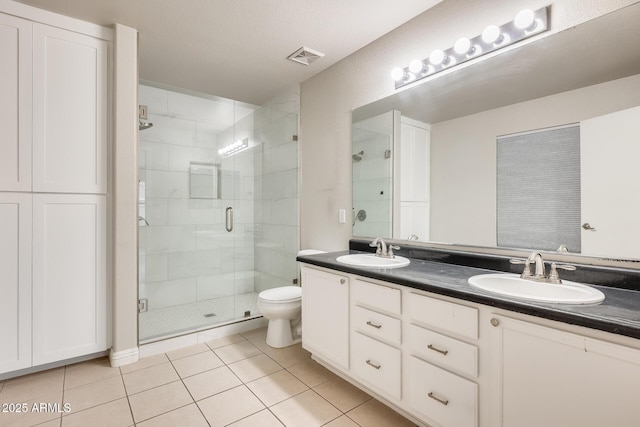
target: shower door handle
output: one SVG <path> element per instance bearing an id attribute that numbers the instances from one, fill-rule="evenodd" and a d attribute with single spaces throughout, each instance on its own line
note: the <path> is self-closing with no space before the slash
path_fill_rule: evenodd
<path id="1" fill-rule="evenodd" d="M 227 232 L 229 232 L 233 231 L 233 209 L 232 207 L 228 207 L 226 208 L 225 217 L 225 228 Z"/>

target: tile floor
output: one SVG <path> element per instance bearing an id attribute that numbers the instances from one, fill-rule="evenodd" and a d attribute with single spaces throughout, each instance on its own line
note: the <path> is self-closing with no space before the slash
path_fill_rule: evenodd
<path id="1" fill-rule="evenodd" d="M 283 349 L 272 349 L 265 344 L 266 329 L 259 329 L 143 359 L 136 363 L 118 368 L 111 368 L 106 358 L 75 364 L 0 382 L 0 426 L 79 427 L 136 427 L 184 426 L 188 427 L 225 426 L 268 427 L 273 426 L 304 427 L 325 426 L 338 427 L 361 426 L 399 427 L 415 425 L 362 391 L 343 380 L 312 360 L 309 353 L 299 345 Z M 16 405 L 27 408 L 25 413 L 15 413 Z"/>

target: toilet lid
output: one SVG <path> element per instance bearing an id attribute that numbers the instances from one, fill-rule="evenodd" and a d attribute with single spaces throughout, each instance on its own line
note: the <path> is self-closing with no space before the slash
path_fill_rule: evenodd
<path id="1" fill-rule="evenodd" d="M 302 289 L 298 286 L 286 286 L 282 287 L 279 287 L 266 290 L 259 293 L 259 298 L 260 298 L 266 301 L 277 302 L 288 302 L 293 300 L 300 299 L 302 294 Z"/>

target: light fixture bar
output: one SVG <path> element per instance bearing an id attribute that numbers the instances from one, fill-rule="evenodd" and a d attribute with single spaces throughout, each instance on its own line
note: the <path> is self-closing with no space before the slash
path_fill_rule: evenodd
<path id="1" fill-rule="evenodd" d="M 248 138 L 243 138 L 245 139 L 235 141 L 235 142 L 229 144 L 218 150 L 218 154 L 224 158 L 229 157 L 235 154 L 248 148 L 249 146 L 249 142 Z"/>
<path id="2" fill-rule="evenodd" d="M 396 89 L 433 75 L 460 64 L 506 47 L 548 30 L 548 7 L 544 7 L 534 11 L 527 9 L 518 12 L 514 20 L 501 26 L 491 25 L 485 28 L 483 33 L 471 39 L 463 38 L 458 39 L 453 47 L 443 50 L 436 49 L 426 58 L 421 61 L 416 59 L 411 61 L 410 65 L 404 68 L 394 68 L 391 73 Z"/>

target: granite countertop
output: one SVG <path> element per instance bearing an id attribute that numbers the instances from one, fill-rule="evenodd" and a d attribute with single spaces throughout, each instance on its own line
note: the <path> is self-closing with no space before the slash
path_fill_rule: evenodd
<path id="1" fill-rule="evenodd" d="M 434 261 L 411 258 L 409 266 L 397 269 L 377 269 L 356 267 L 337 262 L 336 258 L 342 255 L 358 253 L 370 253 L 356 250 L 301 256 L 297 256 L 298 261 L 364 277 L 385 281 L 429 292 L 502 309 L 622 335 L 640 339 L 640 291 L 605 286 L 591 285 L 604 293 L 605 299 L 602 303 L 585 305 L 573 304 L 557 304 L 523 301 L 493 294 L 471 287 L 467 281 L 470 276 L 497 272 L 489 269 L 450 264 Z"/>

